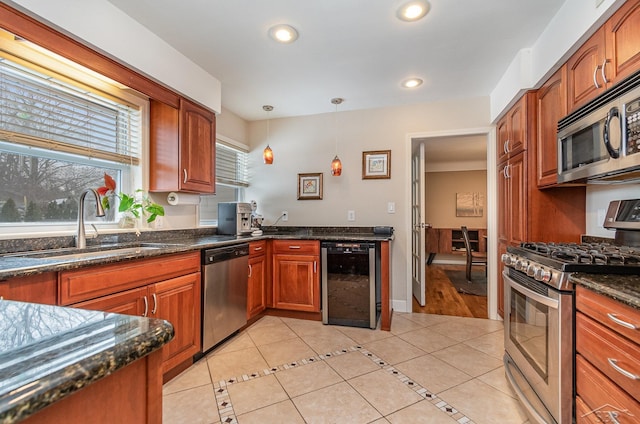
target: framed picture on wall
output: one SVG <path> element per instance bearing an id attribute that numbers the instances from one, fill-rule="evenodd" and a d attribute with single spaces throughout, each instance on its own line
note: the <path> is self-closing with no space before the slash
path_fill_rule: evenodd
<path id="1" fill-rule="evenodd" d="M 383 151 L 365 151 L 362 155 L 362 179 L 390 179 L 391 154 L 391 150 L 385 150 Z"/>
<path id="2" fill-rule="evenodd" d="M 477 192 L 470 192 L 466 193 L 456 193 L 456 217 L 482 217 L 483 215 L 484 194 Z"/>
<path id="3" fill-rule="evenodd" d="M 298 174 L 298 193 L 297 200 L 317 200 L 322 199 L 323 193 L 323 173 L 304 173 L 302 174 Z"/>

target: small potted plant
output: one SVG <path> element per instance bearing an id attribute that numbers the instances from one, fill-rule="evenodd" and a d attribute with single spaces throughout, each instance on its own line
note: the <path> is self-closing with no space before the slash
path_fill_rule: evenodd
<path id="1" fill-rule="evenodd" d="M 102 196 L 101 202 L 104 209 L 107 210 L 111 208 L 110 199 L 117 195 L 119 201 L 118 212 L 123 214 L 118 225 L 123 228 L 135 226 L 135 221 L 142 216 L 146 217 L 146 222 L 151 223 L 159 216 L 164 216 L 164 207 L 151 201 L 147 195 L 140 188 L 132 195 L 127 194 L 122 192 L 118 193 L 115 192 L 116 184 L 114 179 L 105 173 L 104 178 L 105 185 L 97 189 L 98 194 Z"/>

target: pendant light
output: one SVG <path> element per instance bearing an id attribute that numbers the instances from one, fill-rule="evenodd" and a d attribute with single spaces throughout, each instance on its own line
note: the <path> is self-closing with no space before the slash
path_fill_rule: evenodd
<path id="1" fill-rule="evenodd" d="M 336 154 L 331 164 L 331 176 L 340 176 L 342 172 L 342 164 L 338 156 L 338 130 L 336 122 L 337 119 L 338 105 L 343 102 L 343 98 L 331 98 L 331 103 L 335 105 L 336 110 L 334 116 L 334 126 L 336 146 Z"/>
<path id="2" fill-rule="evenodd" d="M 273 111 L 273 106 L 269 105 L 264 105 L 263 110 L 267 112 L 267 147 L 264 149 L 263 154 L 263 158 L 264 164 L 270 165 L 273 164 L 273 152 L 269 145 L 269 120 L 270 122 L 269 116 L 269 112 Z"/>

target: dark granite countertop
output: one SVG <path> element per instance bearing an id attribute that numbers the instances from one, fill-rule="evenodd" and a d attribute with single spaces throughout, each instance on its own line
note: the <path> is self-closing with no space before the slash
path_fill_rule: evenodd
<path id="1" fill-rule="evenodd" d="M 105 377 L 160 348 L 174 337 L 173 325 L 163 320 L 138 317 L 55 306 L 0 300 L 0 418 L 2 423 L 14 423 L 23 419 L 100 379 Z"/>
<path id="2" fill-rule="evenodd" d="M 333 241 L 367 241 L 374 242 L 392 240 L 394 235 L 374 234 L 371 227 L 267 227 L 261 236 L 237 236 L 209 234 L 198 231 L 151 232 L 142 234 L 140 238 L 133 239 L 129 238 L 122 242 L 112 240 L 106 237 L 87 249 L 70 252 L 68 247 L 51 241 L 39 248 L 44 249 L 57 248 L 72 253 L 99 251 L 100 255 L 89 257 L 75 257 L 71 255 L 62 255 L 52 258 L 37 256 L 43 250 L 32 250 L 21 256 L 20 250 L 0 256 L 0 280 L 52 271 L 60 271 L 88 266 L 112 263 L 126 260 L 180 253 L 266 239 L 291 239 Z M 152 248 L 136 250 L 131 248 L 127 253 L 115 249 L 142 247 L 148 247 L 153 244 Z"/>
<path id="3" fill-rule="evenodd" d="M 640 275 L 622 275 L 574 273 L 569 276 L 569 282 L 586 287 L 596 292 L 640 310 Z"/>

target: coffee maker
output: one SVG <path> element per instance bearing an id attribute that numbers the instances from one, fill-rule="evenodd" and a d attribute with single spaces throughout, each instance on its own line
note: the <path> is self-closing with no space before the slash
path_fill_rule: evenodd
<path id="1" fill-rule="evenodd" d="M 252 233 L 251 225 L 251 204 L 238 202 L 222 202 L 218 204 L 218 224 L 217 233 L 223 235 L 247 235 Z"/>

